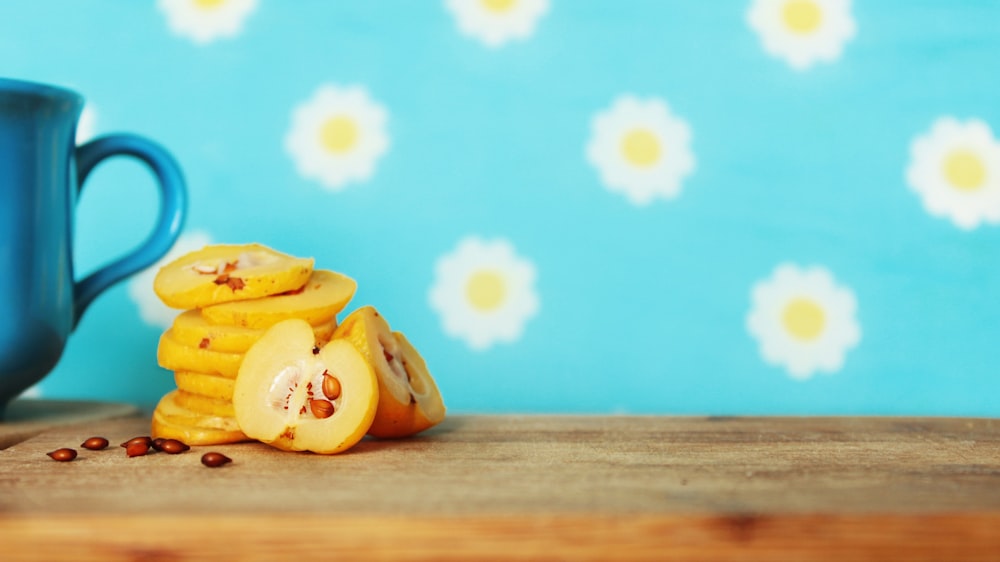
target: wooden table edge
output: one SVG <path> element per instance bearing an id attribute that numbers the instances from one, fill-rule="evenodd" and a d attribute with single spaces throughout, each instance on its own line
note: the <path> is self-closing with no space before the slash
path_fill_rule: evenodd
<path id="1" fill-rule="evenodd" d="M 385 559 L 400 560 L 547 559 L 598 560 L 773 560 L 777 561 L 844 560 L 996 560 L 1000 553 L 1000 511 L 943 513 L 784 513 L 780 514 L 636 513 L 597 514 L 557 513 L 450 515 L 356 515 L 332 513 L 232 514 L 218 515 L 165 514 L 155 515 L 71 513 L 39 515 L 0 514 L 0 536 L 5 560 L 72 559 L 81 561 L 156 560 L 270 560 L 304 556 L 338 556 L 353 560 Z"/>

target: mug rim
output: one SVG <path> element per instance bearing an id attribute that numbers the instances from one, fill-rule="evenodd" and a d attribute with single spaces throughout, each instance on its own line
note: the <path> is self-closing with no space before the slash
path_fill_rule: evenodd
<path id="1" fill-rule="evenodd" d="M 82 102 L 82 95 L 70 89 L 43 83 L 11 78 L 0 76 L 0 93 L 5 92 L 12 92 L 20 94 L 34 95 L 52 99 L 61 99 L 70 98 Z"/>

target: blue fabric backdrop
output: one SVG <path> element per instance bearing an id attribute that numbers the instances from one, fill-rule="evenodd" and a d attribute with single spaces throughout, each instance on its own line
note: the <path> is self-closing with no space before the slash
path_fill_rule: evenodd
<path id="1" fill-rule="evenodd" d="M 360 287 L 349 309 L 372 303 L 423 352 L 452 412 L 807 413 L 1000 414 L 1000 148 L 1000 2 L 782 0 L 725 2 L 541 0 L 362 1 L 186 0 L 151 2 L 40 0 L 0 3 L 0 75 L 70 86 L 88 99 L 78 139 L 125 130 L 155 138 L 179 158 L 190 187 L 190 213 L 175 254 L 212 242 L 259 242 L 352 276 Z M 83 319 L 58 368 L 32 394 L 124 400 L 150 405 L 174 385 L 170 373 L 156 366 L 156 344 L 171 316 L 153 297 L 149 271 L 101 295 Z M 139 243 L 155 215 L 155 187 L 142 167 L 124 160 L 102 165 L 87 183 L 78 211 L 76 268 L 80 276 Z"/>

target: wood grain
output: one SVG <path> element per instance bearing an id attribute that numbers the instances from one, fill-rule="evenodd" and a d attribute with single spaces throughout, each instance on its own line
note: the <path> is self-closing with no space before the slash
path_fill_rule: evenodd
<path id="1" fill-rule="evenodd" d="M 525 416 L 457 416 L 419 437 L 394 441 L 365 440 L 346 454 L 329 457 L 278 452 L 258 443 L 210 447 L 235 459 L 220 470 L 200 466 L 201 447 L 175 457 L 160 453 L 128 460 L 120 448 L 81 453 L 77 461 L 56 464 L 44 454 L 101 433 L 115 444 L 148 431 L 148 420 L 119 420 L 50 431 L 0 452 L 0 534 L 7 553 L 59 554 L 65 548 L 77 560 L 185 559 L 274 559 L 276 552 L 381 559 L 469 560 L 486 558 L 593 559 L 779 560 L 1000 560 L 1000 420 L 903 418 L 711 418 Z"/>

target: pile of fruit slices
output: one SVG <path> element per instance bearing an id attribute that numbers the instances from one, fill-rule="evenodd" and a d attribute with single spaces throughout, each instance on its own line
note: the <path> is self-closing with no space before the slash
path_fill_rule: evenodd
<path id="1" fill-rule="evenodd" d="M 173 372 L 177 388 L 164 396 L 153 411 L 152 436 L 177 439 L 194 446 L 258 440 L 284 450 L 338 453 L 351 447 L 367 434 L 387 439 L 415 434 L 442 421 L 446 410 L 435 382 L 417 350 L 370 305 L 354 310 L 339 326 L 336 318 L 355 294 L 356 282 L 334 271 L 313 269 L 314 260 L 290 256 L 257 244 L 243 245 L 212 245 L 186 255 L 161 268 L 154 281 L 154 291 L 166 305 L 184 310 L 159 340 L 158 363 Z"/>

